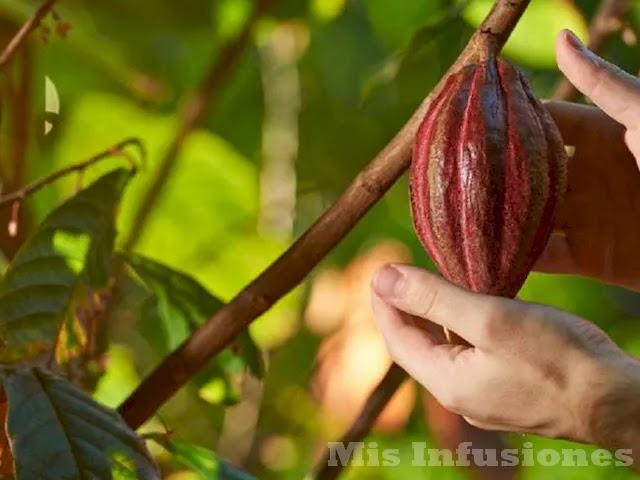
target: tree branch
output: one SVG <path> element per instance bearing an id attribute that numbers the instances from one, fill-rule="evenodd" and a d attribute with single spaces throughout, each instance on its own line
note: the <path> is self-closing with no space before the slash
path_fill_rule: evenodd
<path id="1" fill-rule="evenodd" d="M 502 49 L 531 0 L 496 0 L 492 9 L 487 16 L 476 32 L 474 36 L 479 36 L 487 39 L 490 43 L 490 53 L 497 55 Z"/>
<path id="2" fill-rule="evenodd" d="M 281 256 L 232 300 L 216 312 L 210 319 L 158 365 L 120 407 L 119 411 L 130 427 L 137 428 L 154 414 L 157 409 L 194 375 L 206 362 L 232 342 L 234 338 L 252 322 L 301 282 L 316 265 L 326 256 L 398 179 L 409 166 L 414 138 L 433 97 L 442 87 L 442 80 L 395 137 L 355 179 L 338 200 Z M 450 71 L 456 71 L 473 55 L 478 53 L 490 29 L 493 48 L 500 49 L 531 0 L 499 0 L 483 24 L 484 31 L 475 34 Z"/>
<path id="3" fill-rule="evenodd" d="M 630 0 L 602 0 L 589 28 L 589 35 L 588 48 L 592 51 L 596 53 L 600 52 L 606 40 L 611 36 L 621 30 L 624 24 L 623 20 L 629 11 L 631 6 Z M 563 76 L 556 85 L 552 98 L 556 100 L 573 101 L 579 96 L 578 90 Z"/>
<path id="4" fill-rule="evenodd" d="M 206 75 L 198 88 L 190 94 L 181 106 L 180 121 L 177 131 L 161 161 L 158 172 L 149 189 L 146 193 L 134 217 L 135 219 L 128 237 L 124 243 L 124 250 L 131 250 L 137 243 L 146 225 L 150 215 L 161 192 L 176 164 L 178 156 L 183 144 L 189 133 L 201 123 L 203 117 L 244 51 L 249 44 L 253 29 L 257 21 L 270 6 L 272 0 L 256 0 L 253 11 L 238 35 L 222 48 L 217 60 Z"/>
<path id="5" fill-rule="evenodd" d="M 8 44 L 0 55 L 0 69 L 5 67 L 20 47 L 30 33 L 37 28 L 42 20 L 52 9 L 57 0 L 44 0 L 43 2 L 33 15 L 24 23 L 20 29 Z"/>
<path id="6" fill-rule="evenodd" d="M 347 445 L 351 442 L 360 442 L 366 437 L 380 415 L 407 377 L 406 373 L 398 364 L 393 363 L 377 386 L 373 389 L 361 411 L 349 429 L 344 435 L 340 441 L 342 444 Z M 316 480 L 334 480 L 340 473 L 344 467 L 341 462 L 336 462 L 336 465 L 330 465 L 330 451 L 328 448 L 323 455 L 322 459 L 316 464 Z"/>
<path id="7" fill-rule="evenodd" d="M 14 58 L 13 72 L 4 79 L 0 80 L 0 84 L 4 84 L 6 91 L 0 91 L 0 97 L 4 96 L 1 116 L 5 119 L 10 119 L 6 126 L 6 142 L 0 141 L 0 157 L 2 161 L 0 167 L 0 177 L 2 181 L 2 191 L 10 192 L 21 188 L 25 183 L 25 177 L 28 161 L 29 141 L 33 125 L 31 115 L 33 103 L 33 76 L 34 64 L 31 45 L 25 43 Z M 13 220 L 18 217 L 14 209 L 7 209 L 0 211 L 0 225 L 5 225 L 10 228 L 0 230 L 0 250 L 7 260 L 11 261 L 25 240 L 32 223 L 32 216 L 28 208 L 21 208 L 19 213 L 21 229 L 13 230 L 9 226 L 14 225 Z M 8 42 L 12 35 L 3 35 L 2 45 Z"/>
<path id="8" fill-rule="evenodd" d="M 0 197 L 0 208 L 13 203 L 22 201 L 28 196 L 49 185 L 60 178 L 75 172 L 81 172 L 93 165 L 107 158 L 115 155 L 122 154 L 124 149 L 128 146 L 133 146 L 137 147 L 143 160 L 145 156 L 145 150 L 140 140 L 136 138 L 128 138 L 114 145 L 108 149 L 95 155 L 88 159 L 79 163 L 69 165 L 21 189 Z"/>

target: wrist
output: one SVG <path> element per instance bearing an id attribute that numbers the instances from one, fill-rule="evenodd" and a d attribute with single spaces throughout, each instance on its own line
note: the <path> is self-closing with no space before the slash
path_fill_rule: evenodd
<path id="1" fill-rule="evenodd" d="M 588 442 L 613 450 L 618 449 L 631 449 L 640 455 L 640 361 L 625 354 L 621 354 L 619 358 L 606 362 L 600 369 L 600 381 L 596 382 L 601 386 L 590 402 L 587 413 L 586 430 Z"/>

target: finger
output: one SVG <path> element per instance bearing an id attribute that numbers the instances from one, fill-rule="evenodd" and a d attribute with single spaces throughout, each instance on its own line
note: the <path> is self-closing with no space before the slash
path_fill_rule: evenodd
<path id="1" fill-rule="evenodd" d="M 543 252 L 534 266 L 534 270 L 545 273 L 555 273 L 574 274 L 578 273 L 577 268 L 573 259 L 569 245 L 567 241 L 566 235 L 561 232 L 554 232 L 550 238 Z"/>
<path id="2" fill-rule="evenodd" d="M 374 291 L 386 302 L 404 312 L 429 320 L 454 332 L 474 346 L 487 346 L 490 342 L 490 331 L 499 329 L 502 317 L 496 314 L 501 299 L 477 294 L 458 287 L 440 277 L 425 270 L 405 265 L 388 265 L 377 272 L 373 282 Z"/>
<path id="3" fill-rule="evenodd" d="M 444 330 L 441 326 L 434 323 L 426 319 L 407 314 L 405 314 L 405 320 L 408 324 L 413 326 L 417 328 L 425 330 L 435 341 L 438 345 L 448 343 Z"/>
<path id="4" fill-rule="evenodd" d="M 402 313 L 387 304 L 374 293 L 372 294 L 372 306 L 376 323 L 386 342 L 388 349 L 396 361 L 401 360 L 408 364 L 413 358 L 414 352 L 421 352 L 426 353 L 432 350 L 438 343 L 436 339 L 427 331 L 420 329 L 406 321 Z"/>
<path id="5" fill-rule="evenodd" d="M 375 320 L 384 338 L 391 357 L 399 365 L 412 377 L 414 378 L 430 391 L 439 393 L 453 388 L 452 379 L 459 379 L 460 375 L 455 372 L 455 359 L 460 347 L 448 344 L 440 344 L 436 338 L 428 332 L 407 322 L 402 313 L 388 304 L 373 292 L 372 297 L 372 304 Z"/>
<path id="6" fill-rule="evenodd" d="M 463 416 L 464 420 L 469 424 L 473 426 L 482 430 L 489 431 L 496 431 L 513 433 L 517 433 L 522 432 L 522 430 L 511 425 L 489 423 L 477 420 L 473 418 L 467 416 Z"/>
<path id="7" fill-rule="evenodd" d="M 561 133 L 563 140 L 566 145 L 578 146 L 590 132 L 596 132 L 600 133 L 609 131 L 614 132 L 622 127 L 610 117 L 602 112 L 599 108 L 592 106 L 561 101 L 548 101 L 543 104 L 548 110 Z"/>
<path id="8" fill-rule="evenodd" d="M 559 34 L 556 44 L 557 60 L 560 69 L 572 84 L 611 117 L 628 128 L 632 129 L 640 125 L 640 81 L 636 78 L 607 62 L 588 50 L 572 32 L 565 30 Z"/>
<path id="9" fill-rule="evenodd" d="M 635 158 L 639 168 L 640 168 L 640 132 L 637 130 L 627 130 L 625 133 L 625 142 L 629 150 Z"/>

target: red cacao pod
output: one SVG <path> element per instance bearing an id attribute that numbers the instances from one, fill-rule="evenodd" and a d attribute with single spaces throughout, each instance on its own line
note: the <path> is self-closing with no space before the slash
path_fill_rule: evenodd
<path id="1" fill-rule="evenodd" d="M 410 188 L 412 212 L 416 232 L 432 259 L 446 278 L 459 285 L 478 292 L 513 297 L 520 289 L 551 234 L 556 208 L 564 192 L 566 181 L 566 156 L 560 132 L 523 75 L 506 61 L 491 58 L 468 65 L 449 76 L 428 109 L 415 141 L 410 177 Z"/>

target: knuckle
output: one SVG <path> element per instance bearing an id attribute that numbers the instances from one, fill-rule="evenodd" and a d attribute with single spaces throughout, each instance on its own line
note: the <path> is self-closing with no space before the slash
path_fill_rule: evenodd
<path id="1" fill-rule="evenodd" d="M 526 304 L 519 317 L 520 330 L 528 335 L 526 337 L 539 337 L 546 332 L 555 324 L 558 323 L 553 320 L 557 315 L 557 311 L 552 307 L 536 303 Z"/>
<path id="2" fill-rule="evenodd" d="M 490 343 L 494 343 L 500 341 L 504 334 L 503 327 L 502 323 L 497 316 L 491 316 L 486 319 L 483 325 L 482 332 L 482 338 L 486 341 Z"/>
<path id="3" fill-rule="evenodd" d="M 593 62 L 593 75 L 588 90 L 587 95 L 591 97 L 598 97 L 602 95 L 608 95 L 611 87 L 611 83 L 618 81 L 622 71 L 617 67 L 601 59 L 595 59 Z"/>
<path id="4" fill-rule="evenodd" d="M 502 299 L 491 298 L 487 300 L 486 311 L 483 320 L 480 325 L 480 335 L 485 341 L 492 342 L 497 341 L 504 337 L 506 329 L 505 310 Z"/>
<path id="5" fill-rule="evenodd" d="M 591 96 L 592 95 L 597 95 L 607 81 L 607 78 L 609 74 L 608 68 L 602 63 L 598 61 L 593 61 L 593 74 L 589 83 L 587 95 Z"/>
<path id="6" fill-rule="evenodd" d="M 432 314 L 438 301 L 439 295 L 438 288 L 428 283 L 422 283 L 412 294 L 412 299 L 415 304 L 415 311 L 421 318 L 427 318 Z"/>

